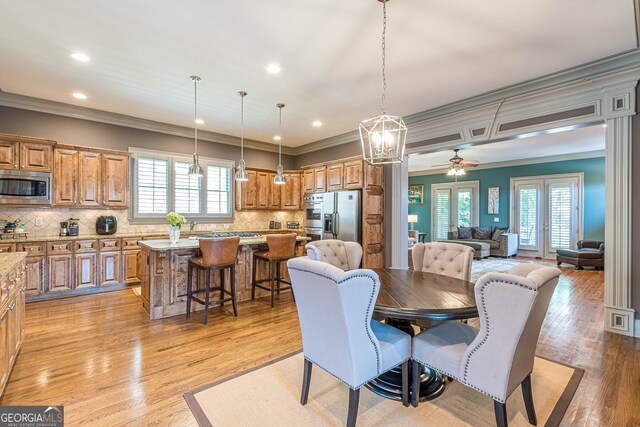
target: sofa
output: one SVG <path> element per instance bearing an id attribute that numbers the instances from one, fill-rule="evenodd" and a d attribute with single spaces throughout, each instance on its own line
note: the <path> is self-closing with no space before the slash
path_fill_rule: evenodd
<path id="1" fill-rule="evenodd" d="M 581 270 L 585 266 L 593 266 L 597 270 L 604 270 L 604 242 L 600 241 L 586 240 L 581 240 L 577 242 L 577 250 L 566 248 L 561 248 L 556 250 L 557 265 L 559 266 L 563 263 L 574 265 L 577 270 Z"/>
<path id="2" fill-rule="evenodd" d="M 489 256 L 508 257 L 517 255 L 518 243 L 518 235 L 514 233 L 510 233 L 508 227 L 503 228 L 497 227 L 459 227 L 456 231 L 449 232 L 447 242 L 462 244 L 474 248 L 475 252 L 474 258 L 479 259 L 485 258 Z"/>

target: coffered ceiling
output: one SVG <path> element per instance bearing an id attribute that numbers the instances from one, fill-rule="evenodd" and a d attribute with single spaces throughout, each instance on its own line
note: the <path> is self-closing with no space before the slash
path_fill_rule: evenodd
<path id="1" fill-rule="evenodd" d="M 359 121 L 379 113 L 381 5 L 377 0 L 339 1 L 244 0 L 238 1 L 182 0 L 130 0 L 126 2 L 56 0 L 0 1 L 0 87 L 2 91 L 93 108 L 178 125 L 193 126 L 193 87 L 188 78 L 193 73 L 203 77 L 199 89 L 199 115 L 205 120 L 204 129 L 239 136 L 239 90 L 245 90 L 246 137 L 271 143 L 277 131 L 276 102 L 288 104 L 283 111 L 283 145 L 297 146 L 355 130 Z M 388 84 L 387 111 L 392 114 L 407 115 L 635 48 L 636 44 L 633 0 L 547 0 L 527 1 L 497 0 L 475 1 L 391 0 L 388 4 Z M 78 62 L 70 57 L 79 50 L 91 57 L 90 62 Z M 270 74 L 264 69 L 272 62 L 281 66 L 280 74 Z M 88 95 L 86 101 L 72 98 L 74 91 Z M 314 119 L 323 122 L 321 127 L 312 127 Z"/>

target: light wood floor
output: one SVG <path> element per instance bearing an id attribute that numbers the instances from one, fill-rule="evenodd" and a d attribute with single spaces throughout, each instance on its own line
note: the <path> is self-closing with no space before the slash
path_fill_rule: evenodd
<path id="1" fill-rule="evenodd" d="M 195 425 L 194 421 L 183 398 L 182 393 L 302 348 L 295 307 L 289 295 L 284 296 L 273 311 L 264 301 L 239 304 L 239 318 L 233 317 L 229 309 L 212 309 L 208 327 L 201 323 L 201 313 L 194 314 L 190 322 L 183 316 L 151 322 L 143 314 L 138 297 L 130 289 L 103 294 L 29 304 L 27 308 L 27 330 L 26 339 L 1 404 L 64 404 L 67 425 Z M 603 272 L 575 271 L 564 267 L 565 280 L 557 289 L 545 322 L 538 347 L 538 355 L 586 369 L 585 376 L 565 417 L 564 425 L 596 425 L 629 426 L 640 425 L 640 340 L 603 332 Z"/>

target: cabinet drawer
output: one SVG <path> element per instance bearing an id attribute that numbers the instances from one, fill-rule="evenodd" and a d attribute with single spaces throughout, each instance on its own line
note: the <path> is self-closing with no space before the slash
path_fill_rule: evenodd
<path id="1" fill-rule="evenodd" d="M 71 241 L 59 241 L 57 242 L 48 242 L 47 248 L 47 252 L 49 255 L 68 254 L 72 254 L 73 242 Z"/>
<path id="2" fill-rule="evenodd" d="M 99 246 L 98 241 L 94 239 L 95 240 L 80 240 L 74 242 L 74 247 L 75 253 L 85 253 L 94 252 L 98 250 Z"/>
<path id="3" fill-rule="evenodd" d="M 16 244 L 12 243 L 0 243 L 0 253 L 4 253 L 15 252 L 16 250 Z"/>
<path id="4" fill-rule="evenodd" d="M 120 251 L 120 239 L 102 239 L 99 244 L 100 250 L 102 252 Z"/>
<path id="5" fill-rule="evenodd" d="M 17 252 L 27 252 L 27 256 L 36 256 L 45 255 L 46 249 L 45 242 L 31 242 L 27 243 L 17 243 Z"/>
<path id="6" fill-rule="evenodd" d="M 136 250 L 140 248 L 139 243 L 140 238 L 123 238 L 122 241 L 122 245 L 121 243 L 122 250 Z"/>

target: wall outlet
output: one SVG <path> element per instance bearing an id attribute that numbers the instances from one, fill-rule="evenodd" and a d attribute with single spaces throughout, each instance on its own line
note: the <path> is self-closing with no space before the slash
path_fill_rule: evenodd
<path id="1" fill-rule="evenodd" d="M 228 229 L 229 228 L 229 224 L 226 223 L 223 225 L 224 229 Z"/>
<path id="2" fill-rule="evenodd" d="M 35 217 L 34 220 L 35 226 L 43 226 L 43 219 L 40 217 Z"/>
<path id="3" fill-rule="evenodd" d="M 494 217 L 494 222 L 499 222 L 499 217 Z"/>
<path id="4" fill-rule="evenodd" d="M 154 230 L 155 228 L 155 226 L 153 225 L 147 225 L 147 230 Z"/>

